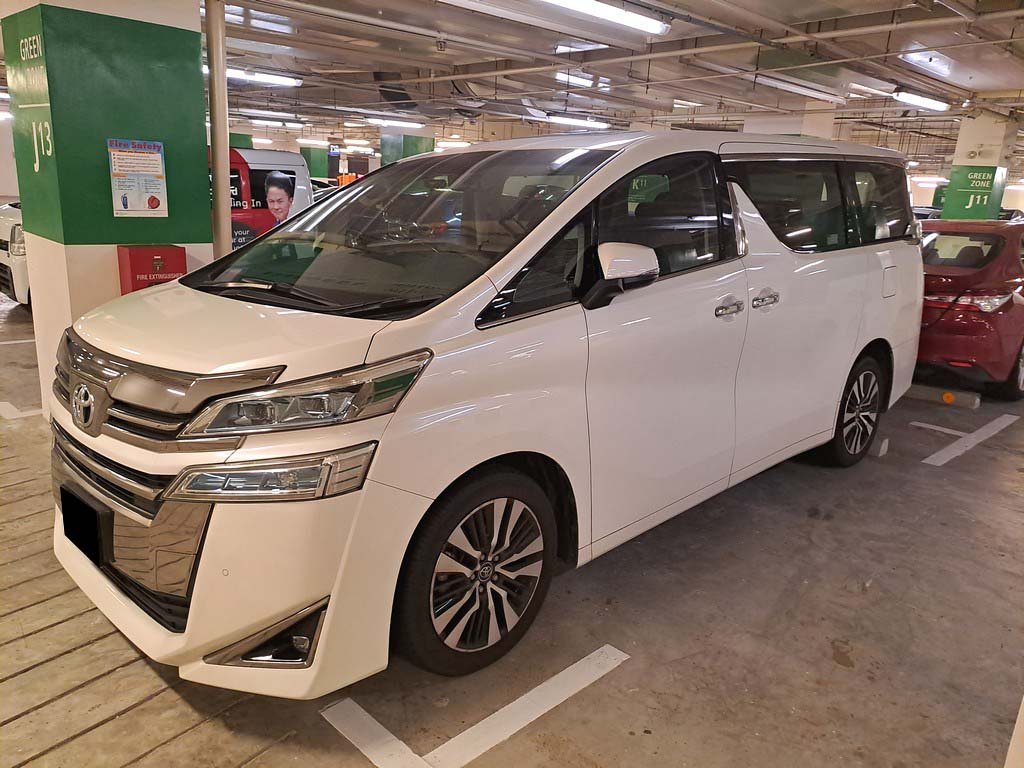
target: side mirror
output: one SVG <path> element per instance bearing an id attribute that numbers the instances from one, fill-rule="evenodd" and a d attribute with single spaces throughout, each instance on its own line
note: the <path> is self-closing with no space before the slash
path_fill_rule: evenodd
<path id="1" fill-rule="evenodd" d="M 650 247 L 632 243 L 610 242 L 599 244 L 597 254 L 602 276 L 587 292 L 580 303 L 587 309 L 593 309 L 605 306 L 617 295 L 628 289 L 648 284 L 656 280 L 660 273 L 660 268 L 656 252 Z"/>

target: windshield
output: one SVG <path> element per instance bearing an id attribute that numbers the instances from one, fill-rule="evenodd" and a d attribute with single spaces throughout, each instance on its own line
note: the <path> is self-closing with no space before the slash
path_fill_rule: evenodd
<path id="1" fill-rule="evenodd" d="M 990 234 L 965 233 L 961 234 L 941 234 L 933 232 L 925 235 L 922 241 L 922 252 L 924 264 L 928 266 L 957 267 L 971 269 L 977 269 L 988 265 L 998 252 L 1001 241 L 1000 237 Z"/>
<path id="2" fill-rule="evenodd" d="M 437 154 L 394 164 L 350 185 L 271 231 L 268 235 L 187 276 L 181 281 L 190 287 L 250 301 L 301 307 L 315 311 L 374 317 L 401 317 L 424 310 L 470 283 L 497 262 L 558 205 L 575 185 L 613 153 L 607 150 L 536 149 Z"/>

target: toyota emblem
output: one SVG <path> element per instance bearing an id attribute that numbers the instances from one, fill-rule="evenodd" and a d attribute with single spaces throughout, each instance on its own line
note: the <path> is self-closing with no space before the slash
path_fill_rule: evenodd
<path id="1" fill-rule="evenodd" d="M 75 424 L 83 429 L 88 428 L 94 418 L 95 410 L 95 398 L 86 384 L 80 383 L 75 389 L 72 398 L 72 413 Z"/>

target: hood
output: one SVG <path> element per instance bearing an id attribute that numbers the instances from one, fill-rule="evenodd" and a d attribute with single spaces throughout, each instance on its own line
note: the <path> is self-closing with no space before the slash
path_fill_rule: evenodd
<path id="1" fill-rule="evenodd" d="M 173 282 L 123 296 L 83 315 L 74 325 L 75 330 L 87 343 L 121 358 L 176 371 L 199 374 L 235 372 L 271 366 L 287 366 L 277 382 L 290 381 L 363 364 L 373 335 L 389 323 L 384 321 L 334 316 L 213 295 Z"/>

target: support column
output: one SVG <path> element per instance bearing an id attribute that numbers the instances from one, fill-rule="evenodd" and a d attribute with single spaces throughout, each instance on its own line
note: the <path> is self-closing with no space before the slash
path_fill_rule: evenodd
<path id="1" fill-rule="evenodd" d="M 381 163 L 385 165 L 410 156 L 432 151 L 434 147 L 434 130 L 430 125 L 421 129 L 403 128 L 381 128 Z"/>
<path id="2" fill-rule="evenodd" d="M 45 407 L 61 332 L 81 314 L 120 295 L 116 245 L 173 244 L 185 246 L 190 269 L 212 260 L 210 205 L 198 0 L 46 0 L 0 0 L 0 13 L 13 120 L 15 154 L 27 247 L 38 360 Z M 131 197 L 119 194 L 128 176 L 113 178 L 109 140 L 136 141 L 149 155 L 163 149 L 162 176 L 150 166 Z"/>
<path id="3" fill-rule="evenodd" d="M 976 116 L 962 119 L 952 166 L 942 208 L 942 219 L 993 219 L 998 216 L 1010 161 L 1021 122 L 993 112 L 985 111 Z"/>
<path id="4" fill-rule="evenodd" d="M 835 120 L 835 105 L 829 102 L 809 100 L 805 103 L 804 111 L 793 114 L 784 115 L 767 113 L 757 113 L 744 118 L 743 132 L 782 135 L 794 135 L 832 139 Z"/>

